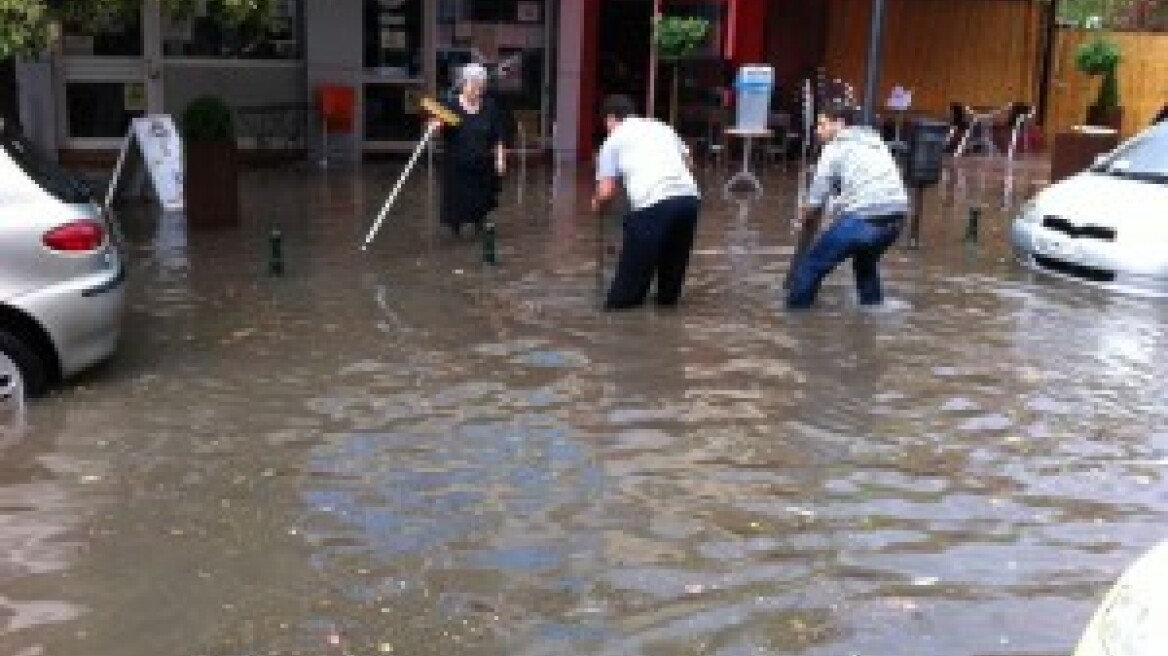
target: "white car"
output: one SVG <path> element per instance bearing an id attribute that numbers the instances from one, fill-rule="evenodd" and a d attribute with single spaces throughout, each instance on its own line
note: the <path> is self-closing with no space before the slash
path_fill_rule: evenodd
<path id="1" fill-rule="evenodd" d="M 0 130 L 0 416 L 7 407 L 48 391 L 54 384 L 112 355 L 119 337 L 124 304 L 125 270 L 108 222 L 83 184 L 46 158 L 22 137 Z"/>
<path id="2" fill-rule="evenodd" d="M 1168 644 L 1168 591 L 1164 584 L 1168 571 L 1168 542 L 1162 542 L 1144 554 L 1124 572 L 1101 602 L 1079 642 L 1074 656 L 1162 656 Z"/>
<path id="3" fill-rule="evenodd" d="M 1012 225 L 1011 240 L 1018 259 L 1034 269 L 1067 278 L 1090 281 L 1105 287 L 1160 295 L 1168 294 L 1168 122 L 1152 126 L 1100 158 L 1090 169 L 1054 184 L 1043 190 L 1024 206 Z"/>

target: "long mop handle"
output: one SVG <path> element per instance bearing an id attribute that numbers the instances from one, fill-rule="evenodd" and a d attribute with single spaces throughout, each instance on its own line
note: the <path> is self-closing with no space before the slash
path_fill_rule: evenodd
<path id="1" fill-rule="evenodd" d="M 421 154 L 434 135 L 441 126 L 438 122 L 429 126 L 408 161 L 404 170 L 379 213 L 374 223 L 361 246 L 361 250 L 366 250 L 371 243 L 404 185 Z"/>

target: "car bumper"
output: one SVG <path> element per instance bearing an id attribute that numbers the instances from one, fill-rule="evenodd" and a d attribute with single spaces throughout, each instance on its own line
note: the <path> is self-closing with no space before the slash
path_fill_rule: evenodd
<path id="1" fill-rule="evenodd" d="M 1087 282 L 1102 287 L 1119 291 L 1159 296 L 1168 295 L 1168 252 L 1154 253 L 1150 257 L 1145 253 L 1137 253 L 1114 242 L 1091 239 L 1073 238 L 1045 228 L 1040 225 L 1015 222 L 1011 230 L 1011 242 L 1018 261 L 1034 270 L 1061 278 Z"/>
<path id="2" fill-rule="evenodd" d="M 119 261 L 113 268 L 43 288 L 19 297 L 13 304 L 38 320 L 49 335 L 56 349 L 63 376 L 68 377 L 111 356 L 115 350 L 120 336 L 125 300 L 125 268 Z"/>

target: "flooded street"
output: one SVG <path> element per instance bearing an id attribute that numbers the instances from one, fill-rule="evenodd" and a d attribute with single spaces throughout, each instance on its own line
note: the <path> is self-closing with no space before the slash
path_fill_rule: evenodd
<path id="1" fill-rule="evenodd" d="M 122 346 L 115 359 L 28 409 L 29 434 L 0 445 L 0 652 L 10 656 L 333 656 L 398 655 L 619 656 L 1052 656 L 1069 654 L 1105 589 L 1132 559 L 1165 536 L 1168 447 L 1168 307 L 1163 299 L 1123 296 L 1028 273 L 1010 260 L 1001 205 L 1016 206 L 1033 180 L 1023 175 L 1006 199 L 984 169 L 951 173 L 952 189 L 928 191 L 920 251 L 896 246 L 884 263 L 887 306 L 864 311 L 855 304 L 850 266 L 833 273 L 812 312 L 786 313 L 778 299 L 791 251 L 795 173 L 770 169 L 761 200 L 729 201 L 711 172 L 687 288 L 679 309 L 599 313 L 597 262 L 610 280 L 620 236 L 615 219 L 599 224 L 586 211 L 590 188 L 569 169 L 535 170 L 521 190 L 512 178 L 499 211 L 499 266 L 483 266 L 479 243 L 437 230 L 424 173 L 415 177 L 367 254 L 357 248 L 401 165 L 373 161 L 360 172 L 259 169 L 243 179 L 244 224 L 237 229 L 187 233 L 180 220 L 127 209 L 123 226 L 131 246 L 130 303 Z M 269 230 L 284 234 L 286 274 L 268 275 Z M 965 241 L 969 198 L 988 204 L 976 243 Z"/>

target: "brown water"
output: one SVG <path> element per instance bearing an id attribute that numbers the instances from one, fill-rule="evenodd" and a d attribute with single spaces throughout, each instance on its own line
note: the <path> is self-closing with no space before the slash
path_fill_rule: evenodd
<path id="1" fill-rule="evenodd" d="M 0 469 L 0 653 L 16 656 L 559 655 L 1053 656 L 1070 652 L 1100 595 L 1127 562 L 1164 536 L 1168 347 L 1165 301 L 1116 295 L 1028 274 L 1010 261 L 999 210 L 983 216 L 979 243 L 963 243 L 967 202 L 1000 200 L 993 172 L 967 170 L 953 192 L 931 192 L 920 252 L 896 248 L 885 264 L 889 303 L 875 312 L 856 307 L 847 269 L 832 277 L 812 313 L 781 311 L 777 292 L 790 256 L 793 177 L 771 171 L 763 199 L 742 206 L 722 197 L 712 176 L 684 303 L 677 311 L 597 312 L 597 257 L 611 275 L 613 255 L 598 248 L 596 223 L 583 210 L 588 192 L 566 171 L 536 173 L 522 191 L 509 187 L 499 217 L 500 266 L 482 266 L 477 244 L 434 231 L 421 175 L 366 255 L 355 249 L 397 171 L 393 164 L 369 164 L 363 174 L 257 171 L 245 178 L 246 223 L 238 230 L 192 233 L 149 213 L 126 212 L 126 230 L 133 247 L 130 307 L 123 346 L 116 359 L 30 409 L 26 438 L 4 447 Z M 287 275 L 267 276 L 267 231 L 275 223 L 286 235 Z"/>

